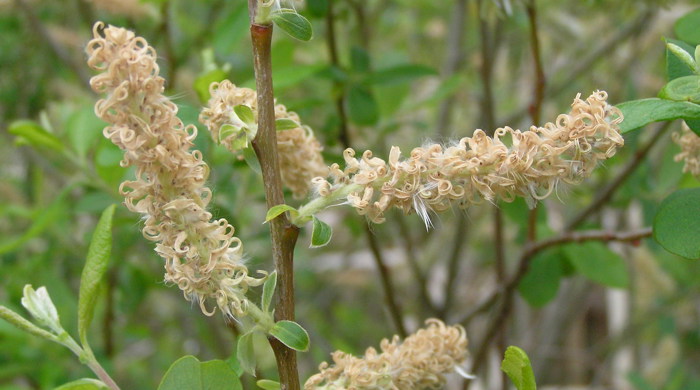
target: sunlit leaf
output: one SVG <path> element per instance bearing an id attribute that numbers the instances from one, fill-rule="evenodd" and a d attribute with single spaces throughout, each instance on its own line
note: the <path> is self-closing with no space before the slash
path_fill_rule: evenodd
<path id="1" fill-rule="evenodd" d="M 231 369 L 226 362 L 219 360 L 201 362 L 193 356 L 184 356 L 173 363 L 168 370 L 158 386 L 158 390 L 241 390 L 242 386 L 235 371 Z"/>
<path id="2" fill-rule="evenodd" d="M 311 243 L 311 248 L 315 248 L 322 247 L 326 245 L 330 242 L 332 235 L 332 228 L 327 224 L 314 216 L 313 219 L 313 223 Z"/>
<path id="3" fill-rule="evenodd" d="M 624 116 L 624 120 L 620 125 L 621 132 L 624 133 L 638 129 L 650 123 L 678 119 L 700 119 L 700 105 L 688 102 L 680 102 L 654 98 L 643 99 L 625 102 L 616 106 L 621 110 Z"/>
<path id="4" fill-rule="evenodd" d="M 501 370 L 506 373 L 515 386 L 517 390 L 536 390 L 536 384 L 531 364 L 527 355 L 521 348 L 514 346 L 509 346 L 505 352 L 504 359 L 501 365 Z"/>
<path id="5" fill-rule="evenodd" d="M 295 10 L 287 9 L 281 9 L 271 14 L 271 20 L 280 28 L 292 37 L 304 41 L 308 41 L 312 39 L 313 35 L 313 29 L 311 23 L 306 18 L 299 14 Z"/>
<path id="6" fill-rule="evenodd" d="M 270 329 L 269 334 L 276 338 L 288 347 L 298 351 L 306 351 L 309 347 L 309 337 L 307 332 L 298 323 L 291 321 L 283 320 L 278 322 Z"/>

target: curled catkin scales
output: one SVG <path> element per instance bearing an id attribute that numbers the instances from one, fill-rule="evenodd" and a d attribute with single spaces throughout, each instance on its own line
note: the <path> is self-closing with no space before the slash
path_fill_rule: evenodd
<path id="1" fill-rule="evenodd" d="M 559 115 L 554 123 L 548 123 L 541 127 L 531 127 L 529 131 L 514 130 L 508 127 L 496 129 L 493 139 L 481 130 L 476 130 L 472 137 L 466 137 L 451 145 L 431 144 L 413 149 L 407 158 L 402 159 L 399 147 L 391 147 L 388 162 L 376 157 L 368 149 L 358 160 L 353 149 L 345 149 L 344 156 L 346 164 L 343 171 L 336 163 L 330 167 L 330 181 L 320 177 L 313 179 L 319 197 L 331 197 L 350 186 L 357 188 L 346 195 L 347 202 L 360 213 L 376 223 L 384 222 L 384 212 L 392 206 L 400 208 L 406 213 L 417 212 L 429 226 L 429 211 L 444 211 L 455 202 L 464 208 L 483 199 L 513 201 L 517 196 L 524 197 L 530 205 L 552 193 L 559 182 L 575 184 L 591 174 L 599 161 L 612 157 L 624 141 L 619 132 L 618 124 L 623 120 L 621 112 L 606 102 L 607 94 L 599 90 L 584 100 L 577 96 L 569 113 Z"/>
<path id="2" fill-rule="evenodd" d="M 198 150 L 191 150 L 197 129 L 192 125 L 185 126 L 177 116 L 177 106 L 163 95 L 164 79 L 159 76 L 156 51 L 142 38 L 125 29 L 112 26 L 105 26 L 99 22 L 93 27 L 94 38 L 87 44 L 88 65 L 101 72 L 90 80 L 94 91 L 107 95 L 94 106 L 97 116 L 111 124 L 104 129 L 104 135 L 125 152 L 121 166 L 135 166 L 136 180 L 123 182 L 119 189 L 129 210 L 140 213 L 144 221 L 143 236 L 156 243 L 156 252 L 165 259 L 165 281 L 177 284 L 188 300 L 197 301 L 205 314 L 210 315 L 215 312 L 204 307 L 207 301 L 214 300 L 219 308 L 228 316 L 245 316 L 247 302 L 245 295 L 248 287 L 261 284 L 263 280 L 249 276 L 247 268 L 243 262 L 241 241 L 234 236 L 234 228 L 224 219 L 213 220 L 206 208 L 211 199 L 211 190 L 204 185 L 210 171 Z"/>
<path id="3" fill-rule="evenodd" d="M 683 172 L 692 174 L 700 181 L 700 137 L 684 124 L 682 132 L 673 134 L 673 140 L 681 147 L 681 152 L 674 157 L 674 160 L 678 162 L 684 161 Z"/>
<path id="4" fill-rule="evenodd" d="M 400 342 L 398 336 L 394 336 L 391 341 L 384 339 L 380 344 L 381 353 L 370 347 L 361 359 L 339 351 L 332 353 L 333 365 L 324 362 L 319 366 L 320 372 L 309 378 L 305 384 L 305 390 L 376 390 L 437 389 L 444 385 L 445 381 L 444 375 L 453 371 L 467 356 L 467 340 L 465 330 L 460 326 L 447 326 L 438 319 L 426 320 L 426 327 L 407 337 L 404 341 Z"/>
<path id="5" fill-rule="evenodd" d="M 280 162 L 280 169 L 283 185 L 291 190 L 295 198 L 302 198 L 306 196 L 311 185 L 311 181 L 314 177 L 327 175 L 328 171 L 321 154 L 322 148 L 320 144 L 309 127 L 301 125 L 300 119 L 296 113 L 287 111 L 285 105 L 275 104 L 275 119 L 290 119 L 300 125 L 294 128 L 277 132 L 277 145 Z M 207 106 L 202 111 L 199 118 L 200 122 L 207 126 L 215 142 L 220 143 L 232 152 L 239 152 L 234 144 L 236 137 L 232 135 L 221 137 L 221 129 L 227 125 L 237 127 L 245 126 L 243 122 L 238 118 L 234 111 L 234 106 L 243 105 L 250 107 L 257 118 L 257 94 L 253 89 L 237 87 L 227 80 L 218 83 L 212 83 L 210 87 L 211 97 Z"/>

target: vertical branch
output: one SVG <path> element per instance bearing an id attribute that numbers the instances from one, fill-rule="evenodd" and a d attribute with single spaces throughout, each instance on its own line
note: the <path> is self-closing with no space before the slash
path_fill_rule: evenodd
<path id="1" fill-rule="evenodd" d="M 447 53 L 442 75 L 443 79 L 447 79 L 457 73 L 461 67 L 465 55 L 464 46 L 464 32 L 466 24 L 467 6 L 467 0 L 455 0 L 454 8 L 448 34 Z M 452 109 L 455 101 L 455 94 L 452 94 L 441 102 L 438 112 L 437 127 L 437 134 L 444 136 L 448 135 L 448 129 L 450 126 Z"/>
<path id="2" fill-rule="evenodd" d="M 367 223 L 364 224 L 369 245 L 374 257 L 376 265 L 379 271 L 386 301 L 390 314 L 397 330 L 397 332 L 402 339 L 406 339 L 407 333 L 403 321 L 401 309 L 397 301 L 394 293 L 395 291 L 390 275 L 379 246 Z"/>
<path id="3" fill-rule="evenodd" d="M 278 161 L 271 62 L 271 41 L 273 29 L 272 25 L 253 24 L 252 20 L 250 29 L 252 38 L 255 74 L 258 100 L 258 132 L 252 144 L 261 166 L 267 204 L 268 208 L 284 203 L 284 198 Z M 289 223 L 286 215 L 282 214 L 270 222 L 272 253 L 278 277 L 278 290 L 275 320 L 294 320 L 293 252 L 299 232 L 297 227 Z M 270 342 L 273 349 L 277 362 L 282 390 L 299 390 L 299 382 L 295 352 L 271 337 Z M 249 4 L 255 0 L 249 0 Z"/>
<path id="4" fill-rule="evenodd" d="M 530 37 L 532 57 L 535 71 L 535 82 L 533 88 L 533 99 L 529 109 L 531 118 L 534 125 L 539 125 L 542 105 L 544 98 L 546 85 L 546 81 L 541 59 L 540 47 L 537 18 L 536 0 L 530 0 L 526 6 L 526 11 L 530 28 Z"/>
<path id="5" fill-rule="evenodd" d="M 406 259 L 417 285 L 418 294 L 424 308 L 434 315 L 440 315 L 436 307 L 432 302 L 427 288 L 428 284 L 428 281 L 420 266 L 416 257 L 416 251 L 411 233 L 403 218 L 399 217 L 395 219 L 404 245 Z"/>
<path id="6" fill-rule="evenodd" d="M 336 109 L 339 119 L 339 139 L 344 148 L 348 148 L 350 144 L 347 116 L 345 109 L 345 98 L 342 84 L 335 80 L 333 88 L 336 95 L 335 100 Z M 326 41 L 330 57 L 331 65 L 336 68 L 340 67 L 339 57 L 338 53 L 334 22 L 333 1 L 329 1 L 326 18 Z"/>
<path id="7" fill-rule="evenodd" d="M 454 243 L 448 264 L 447 275 L 447 281 L 445 285 L 444 292 L 445 299 L 443 305 L 440 310 L 440 317 L 446 319 L 448 311 L 451 308 L 455 293 L 454 284 L 457 278 L 459 269 L 459 261 L 461 257 L 462 249 L 467 239 L 468 226 L 466 218 L 463 217 L 459 219 L 454 239 Z"/>

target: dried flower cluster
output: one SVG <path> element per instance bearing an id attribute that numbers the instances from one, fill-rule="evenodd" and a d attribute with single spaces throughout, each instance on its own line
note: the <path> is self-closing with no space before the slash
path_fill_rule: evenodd
<path id="1" fill-rule="evenodd" d="M 683 168 L 683 172 L 690 173 L 700 180 L 700 137 L 687 127 L 684 124 L 682 132 L 673 134 L 673 139 L 681 148 L 681 152 L 674 157 L 675 162 L 684 161 L 685 163 Z"/>
<path id="2" fill-rule="evenodd" d="M 490 202 L 499 199 L 510 202 L 518 196 L 524 197 L 530 205 L 552 193 L 560 182 L 578 183 L 590 174 L 600 161 L 611 157 L 624 142 L 617 125 L 624 119 L 618 109 L 606 103 L 607 94 L 599 90 L 584 100 L 577 96 L 569 113 L 559 115 L 554 123 L 548 123 L 541 127 L 533 127 L 528 131 L 514 130 L 508 127 L 496 129 L 493 139 L 481 130 L 476 130 L 472 137 L 466 137 L 449 146 L 433 144 L 413 149 L 408 158 L 402 160 L 399 147 L 391 147 L 388 162 L 373 156 L 371 151 L 365 151 L 360 159 L 355 159 L 355 150 L 347 149 L 344 153 L 346 167 L 342 171 L 336 163 L 330 167 L 331 181 L 321 178 L 314 179 L 317 193 L 322 197 L 332 197 L 348 186 L 357 188 L 347 195 L 347 201 L 361 215 L 365 215 L 374 223 L 384 222 L 384 212 L 392 206 L 402 209 L 405 213 L 416 212 L 429 224 L 429 211 L 443 211 L 456 201 L 462 208 L 485 199 Z"/>
<path id="3" fill-rule="evenodd" d="M 306 196 L 311 185 L 311 181 L 314 177 L 327 175 L 328 171 L 321 154 L 322 147 L 309 127 L 301 125 L 300 118 L 296 113 L 287 111 L 285 105 L 275 104 L 275 119 L 289 119 L 300 125 L 294 128 L 277 132 L 277 141 L 280 169 L 283 185 L 291 190 L 295 198 L 302 198 Z M 237 87 L 227 80 L 217 83 L 212 83 L 210 87 L 211 99 L 200 115 L 200 121 L 208 127 L 215 142 L 222 144 L 233 153 L 239 152 L 236 142 L 239 133 L 222 134 L 222 130 L 227 126 L 232 126 L 238 130 L 246 125 L 234 112 L 234 107 L 240 105 L 249 106 L 257 118 L 257 95 L 255 91 L 248 88 Z"/>
<path id="4" fill-rule="evenodd" d="M 242 259 L 241 241 L 233 236 L 234 228 L 224 219 L 212 220 L 212 216 L 206 209 L 211 197 L 211 191 L 205 185 L 209 170 L 198 150 L 190 150 L 197 134 L 194 125 L 185 126 L 177 116 L 177 106 L 163 95 L 164 79 L 159 76 L 156 51 L 143 39 L 124 29 L 111 26 L 106 27 L 98 22 L 93 29 L 94 37 L 87 46 L 88 63 L 92 68 L 102 72 L 91 79 L 91 86 L 96 92 L 106 94 L 106 98 L 99 100 L 95 107 L 96 114 L 111 125 L 104 129 L 104 135 L 125 152 L 121 165 L 136 167 L 136 180 L 123 182 L 119 189 L 129 210 L 142 214 L 144 222 L 143 235 L 156 243 L 156 252 L 165 259 L 165 281 L 177 284 L 188 300 L 197 301 L 205 314 L 212 315 L 216 309 L 208 310 L 204 304 L 212 298 L 226 315 L 245 315 L 247 303 L 245 294 L 249 286 L 259 285 L 263 280 L 249 276 Z"/>
<path id="5" fill-rule="evenodd" d="M 320 365 L 320 373 L 309 378 L 305 385 L 305 390 L 337 390 L 346 389 L 350 390 L 389 389 L 396 390 L 419 389 L 439 389 L 445 382 L 444 374 L 454 371 L 456 366 L 463 362 L 467 355 L 467 340 L 465 330 L 460 326 L 447 326 L 436 318 L 426 321 L 427 326 L 408 337 L 401 344 L 397 335 L 390 341 L 386 338 L 380 343 L 381 353 L 370 347 L 366 351 L 364 357 L 358 358 L 339 351 L 333 352 L 332 357 L 335 364 L 331 366 L 325 362 Z"/>

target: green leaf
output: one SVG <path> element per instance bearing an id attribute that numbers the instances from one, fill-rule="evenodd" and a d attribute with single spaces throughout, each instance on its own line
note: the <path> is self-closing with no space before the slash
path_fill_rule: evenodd
<path id="1" fill-rule="evenodd" d="M 680 39 L 692 45 L 700 45 L 700 29 L 697 27 L 700 26 L 700 9 L 697 9 L 688 13 L 676 21 L 674 28 L 675 35 Z"/>
<path id="2" fill-rule="evenodd" d="M 521 348 L 514 346 L 509 346 L 505 352 L 504 359 L 501 365 L 501 369 L 510 379 L 514 384 L 517 390 L 536 390 L 536 384 L 530 360 L 525 352 Z"/>
<path id="3" fill-rule="evenodd" d="M 348 113 L 350 118 L 356 125 L 369 126 L 376 124 L 379 119 L 379 111 L 377 103 L 373 95 L 370 90 L 360 85 L 354 85 L 349 88 L 347 101 L 348 107 Z"/>
<path id="4" fill-rule="evenodd" d="M 292 349 L 303 352 L 308 350 L 310 342 L 308 334 L 305 329 L 301 327 L 298 323 L 291 321 L 283 320 L 278 322 L 270 329 L 269 334 L 274 337 L 287 346 Z"/>
<path id="5" fill-rule="evenodd" d="M 70 116 L 66 123 L 67 134 L 73 148 L 80 158 L 85 158 L 91 148 L 96 148 L 97 144 L 97 140 L 102 136 L 102 130 L 106 125 L 106 123 L 97 118 L 92 108 L 85 108 L 77 111 Z"/>
<path id="6" fill-rule="evenodd" d="M 277 271 L 273 271 L 267 278 L 263 286 L 263 292 L 261 300 L 261 307 L 264 312 L 269 312 L 269 310 L 275 290 L 277 281 Z"/>
<path id="7" fill-rule="evenodd" d="M 82 272 L 79 295 L 78 320 L 78 328 L 80 340 L 84 347 L 88 347 L 87 337 L 87 333 L 94 314 L 94 310 L 99 292 L 100 283 L 105 272 L 111 255 L 112 243 L 112 221 L 116 206 L 113 204 L 104 210 L 95 228 L 89 247 L 86 262 Z"/>
<path id="8" fill-rule="evenodd" d="M 280 383 L 275 381 L 264 379 L 256 382 L 257 386 L 260 388 L 264 390 L 277 390 L 281 389 Z"/>
<path id="9" fill-rule="evenodd" d="M 168 370 L 158 386 L 158 390 L 179 390 L 183 389 L 192 390 L 241 390 L 242 386 L 235 372 L 229 366 L 226 362 L 219 360 L 214 360 L 206 362 L 201 362 L 193 356 L 184 356 L 173 363 Z"/>
<path id="10" fill-rule="evenodd" d="M 667 50 L 674 55 L 686 66 L 695 73 L 699 72 L 698 71 L 698 67 L 693 56 L 687 51 L 681 47 L 671 42 L 666 42 Z"/>
<path id="11" fill-rule="evenodd" d="M 700 105 L 688 102 L 680 102 L 654 98 L 643 99 L 625 102 L 616 106 L 621 110 L 624 116 L 624 120 L 620 125 L 621 132 L 624 133 L 638 129 L 650 123 L 678 119 L 700 119 Z"/>
<path id="12" fill-rule="evenodd" d="M 59 151 L 63 149 L 63 145 L 59 139 L 54 135 L 50 133 L 36 122 L 28 120 L 17 120 L 9 125 L 8 130 L 9 133 L 17 136 L 16 142 L 25 143 L 35 147 L 43 147 Z"/>
<path id="13" fill-rule="evenodd" d="M 693 71 L 675 54 L 669 50 L 668 46 L 667 46 L 665 55 L 666 61 L 666 67 L 667 77 L 669 81 L 679 77 L 687 76 L 693 74 Z M 690 54 L 694 52 L 694 48 L 683 41 L 667 38 L 666 41 L 667 44 L 671 43 L 682 49 L 686 52 Z"/>
<path id="14" fill-rule="evenodd" d="M 219 138 L 218 143 L 221 143 L 228 138 L 233 136 L 237 136 L 241 131 L 242 129 L 235 126 L 228 124 L 224 124 L 221 128 L 219 132 Z"/>
<path id="15" fill-rule="evenodd" d="M 368 72 L 370 69 L 370 58 L 366 50 L 362 48 L 354 45 L 351 49 L 351 69 L 355 72 L 360 74 Z"/>
<path id="16" fill-rule="evenodd" d="M 310 248 L 315 248 L 322 247 L 326 245 L 330 242 L 332 235 L 332 228 L 327 224 L 317 218 L 313 215 L 313 223 L 311 243 Z"/>
<path id="17" fill-rule="evenodd" d="M 301 125 L 293 120 L 284 118 L 282 119 L 278 119 L 275 121 L 276 129 L 277 131 L 281 131 L 295 129 L 301 127 Z"/>
<path id="18" fill-rule="evenodd" d="M 280 204 L 274 206 L 269 209 L 267 213 L 265 222 L 268 222 L 285 212 L 290 212 L 290 216 L 293 218 L 299 215 L 299 212 L 294 207 L 284 204 Z"/>
<path id="19" fill-rule="evenodd" d="M 306 2 L 307 8 L 310 14 L 315 17 L 323 17 L 327 14 L 328 10 L 328 0 L 307 0 Z"/>
<path id="20" fill-rule="evenodd" d="M 659 93 L 659 98 L 676 101 L 689 101 L 697 104 L 700 100 L 700 76 L 696 75 L 691 75 L 677 78 L 666 84 Z"/>
<path id="21" fill-rule="evenodd" d="M 313 29 L 310 22 L 306 18 L 299 14 L 295 10 L 287 9 L 281 9 L 271 14 L 271 20 L 280 28 L 292 37 L 302 41 L 308 41 L 312 39 L 313 35 Z"/>
<path id="22" fill-rule="evenodd" d="M 241 367 L 243 370 L 251 375 L 255 376 L 256 360 L 254 349 L 254 339 L 253 341 L 254 331 L 249 331 L 238 338 L 237 345 L 237 352 L 236 354 Z"/>
<path id="23" fill-rule="evenodd" d="M 0 304 L 0 319 L 2 319 L 19 329 L 35 336 L 52 341 L 59 342 L 57 337 L 53 334 L 37 326 L 20 315 L 6 307 Z"/>
<path id="24" fill-rule="evenodd" d="M 685 122 L 689 128 L 699 136 L 700 136 L 700 120 L 696 119 L 685 119 Z"/>
<path id="25" fill-rule="evenodd" d="M 654 219 L 653 228 L 654 239 L 670 252 L 689 259 L 700 259 L 700 213 L 700 187 L 678 190 L 663 200 Z"/>
<path id="26" fill-rule="evenodd" d="M 438 74 L 435 69 L 427 66 L 416 64 L 402 64 L 374 72 L 370 78 L 370 82 L 375 85 L 392 85 L 410 82 L 418 78 L 429 76 L 434 76 Z"/>
<path id="27" fill-rule="evenodd" d="M 563 247 L 564 252 L 576 271 L 593 281 L 611 287 L 626 288 L 629 283 L 629 277 L 627 268 L 623 259 L 600 242 L 586 242 L 581 244 L 570 244 Z"/>
<path id="28" fill-rule="evenodd" d="M 109 387 L 101 381 L 94 379 L 88 378 L 84 378 L 78 380 L 67 383 L 61 386 L 54 389 L 55 390 L 100 390 L 109 389 Z"/>
<path id="29" fill-rule="evenodd" d="M 235 113 L 241 121 L 250 126 L 256 124 L 255 115 L 251 108 L 245 105 L 236 105 L 233 109 Z"/>
<path id="30" fill-rule="evenodd" d="M 559 250 L 548 250 L 537 255 L 533 260 L 528 271 L 523 278 L 518 286 L 518 290 L 525 300 L 531 305 L 535 307 L 541 307 L 550 301 L 556 296 L 563 273 L 562 260 L 562 256 Z"/>

